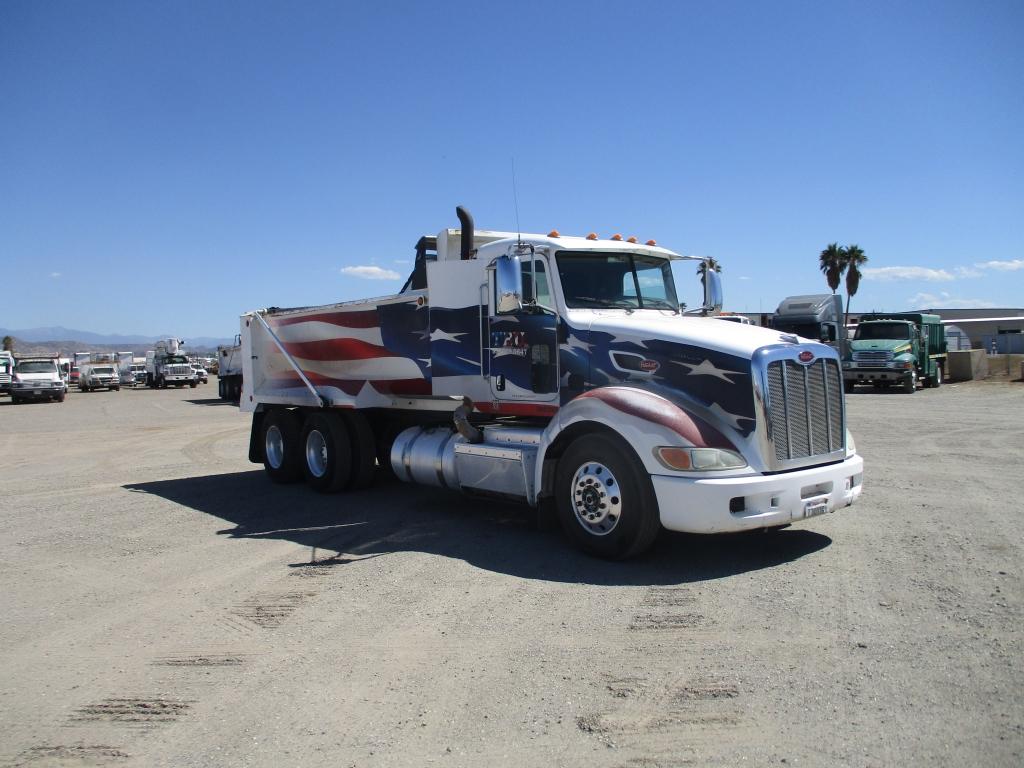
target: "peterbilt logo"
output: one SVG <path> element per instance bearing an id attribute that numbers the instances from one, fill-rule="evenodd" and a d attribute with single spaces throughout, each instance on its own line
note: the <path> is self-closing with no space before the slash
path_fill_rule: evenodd
<path id="1" fill-rule="evenodd" d="M 809 363 L 814 360 L 814 353 L 808 350 L 800 351 L 798 358 L 800 362 L 805 363 Z"/>

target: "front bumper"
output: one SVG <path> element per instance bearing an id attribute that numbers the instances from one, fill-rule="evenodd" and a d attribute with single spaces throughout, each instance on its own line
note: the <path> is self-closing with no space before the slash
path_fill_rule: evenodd
<path id="1" fill-rule="evenodd" d="M 851 369 L 843 370 L 843 377 L 845 382 L 862 383 L 866 383 L 878 381 L 895 382 L 899 382 L 903 381 L 912 374 L 912 369 L 901 368 L 897 369 L 874 368 L 870 369 Z"/>
<path id="2" fill-rule="evenodd" d="M 65 392 L 64 386 L 61 382 L 60 384 L 46 384 L 42 386 L 38 386 L 12 385 L 11 394 L 24 399 L 47 399 L 60 396 Z"/>
<path id="3" fill-rule="evenodd" d="M 768 475 L 694 479 L 677 475 L 654 475 L 652 479 L 659 506 L 662 525 L 670 530 L 694 533 L 723 533 L 785 525 L 804 519 L 808 510 L 817 511 L 826 503 L 828 513 L 852 505 L 862 492 L 863 460 L 858 454 L 838 464 Z"/>

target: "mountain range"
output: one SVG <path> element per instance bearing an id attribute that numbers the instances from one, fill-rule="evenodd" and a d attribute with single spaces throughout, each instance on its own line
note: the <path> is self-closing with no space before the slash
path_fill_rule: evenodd
<path id="1" fill-rule="evenodd" d="M 35 343 L 60 342 L 80 342 L 86 345 L 122 346 L 128 349 L 141 346 L 151 348 L 156 340 L 171 337 L 170 333 L 160 336 L 101 334 L 56 326 L 14 330 L 15 329 L 0 329 L 0 337 L 9 335 L 22 342 Z M 221 344 L 233 344 L 233 338 L 201 337 L 192 337 L 184 340 L 187 347 L 195 348 L 214 348 Z"/>

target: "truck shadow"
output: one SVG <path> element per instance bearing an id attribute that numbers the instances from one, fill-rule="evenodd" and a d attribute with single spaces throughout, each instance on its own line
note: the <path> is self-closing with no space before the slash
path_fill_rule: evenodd
<path id="1" fill-rule="evenodd" d="M 232 524 L 217 533 L 235 539 L 279 539 L 293 542 L 309 549 L 309 559 L 291 564 L 293 568 L 335 568 L 368 557 L 410 550 L 460 559 L 482 569 L 528 579 L 601 585 L 664 585 L 707 581 L 773 567 L 802 557 L 831 545 L 829 537 L 809 530 L 786 530 L 771 534 L 759 533 L 701 536 L 664 532 L 654 549 L 645 556 L 623 563 L 604 562 L 575 551 L 559 532 L 540 531 L 532 521 L 532 511 L 525 507 L 466 497 L 447 491 L 380 480 L 373 489 L 337 495 L 319 495 L 302 485 L 286 486 L 272 484 L 261 470 L 124 485 L 128 491 L 155 495 Z"/>

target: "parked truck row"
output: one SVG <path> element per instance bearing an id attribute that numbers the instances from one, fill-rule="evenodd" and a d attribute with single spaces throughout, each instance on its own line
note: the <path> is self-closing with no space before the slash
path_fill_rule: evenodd
<path id="1" fill-rule="evenodd" d="M 775 528 L 850 506 L 862 492 L 863 464 L 846 425 L 841 356 L 833 347 L 794 334 L 706 317 L 721 308 L 721 285 L 714 270 L 704 270 L 704 305 L 695 312 L 681 312 L 670 264 L 688 258 L 648 241 L 477 231 L 468 212 L 459 207 L 460 227 L 418 239 L 413 271 L 400 294 L 325 306 L 251 311 L 241 317 L 241 410 L 252 414 L 249 455 L 276 483 L 302 480 L 321 493 L 363 488 L 372 482 L 376 463 L 406 481 L 521 502 L 536 508 L 541 519 L 556 519 L 573 542 L 589 553 L 608 558 L 626 558 L 648 549 L 661 529 L 706 533 Z"/>

